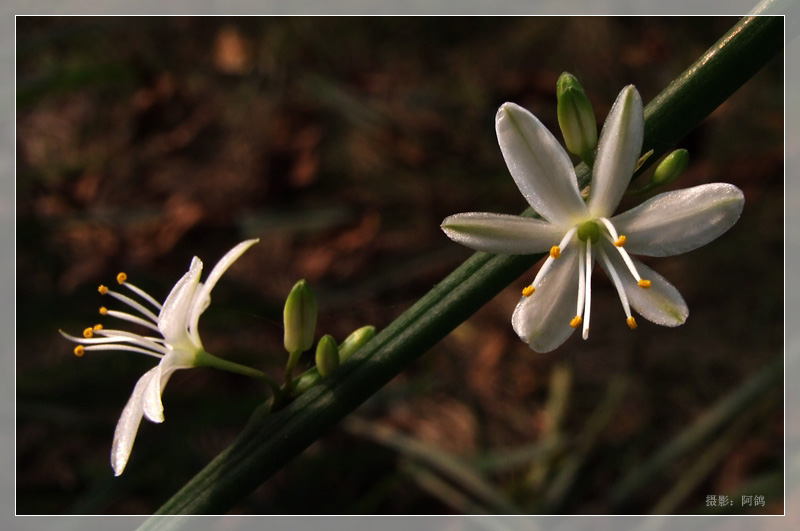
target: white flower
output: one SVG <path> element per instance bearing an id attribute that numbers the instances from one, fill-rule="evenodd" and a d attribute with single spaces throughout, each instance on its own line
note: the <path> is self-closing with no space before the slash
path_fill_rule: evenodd
<path id="1" fill-rule="evenodd" d="M 688 309 L 679 292 L 668 281 L 630 255 L 667 256 L 683 253 L 709 243 L 729 229 L 740 216 L 745 201 L 741 190 L 731 184 L 715 183 L 661 194 L 626 212 L 612 217 L 635 169 L 642 148 L 644 119 L 641 98 L 632 85 L 621 91 L 602 129 L 588 199 L 582 200 L 573 166 L 567 154 L 554 137 L 531 113 L 513 103 L 502 104 L 497 114 L 496 127 L 499 143 L 509 170 L 522 194 L 542 219 L 487 213 L 464 213 L 447 217 L 441 225 L 448 237 L 475 250 L 503 254 L 531 254 L 549 251 L 549 255 L 530 286 L 525 288 L 512 318 L 513 329 L 536 352 L 547 352 L 559 347 L 582 323 L 584 340 L 588 337 L 591 305 L 591 273 L 596 257 L 616 287 L 629 328 L 637 327 L 630 307 L 647 319 L 663 326 L 678 326 L 687 319 Z"/>
<path id="2" fill-rule="evenodd" d="M 119 350 L 136 352 L 160 358 L 160 362 L 139 379 L 117 423 L 111 453 L 111 463 L 117 477 L 122 473 L 128 460 L 139 425 L 143 416 L 154 422 L 164 421 L 161 393 L 169 378 L 175 370 L 208 365 L 210 356 L 204 349 L 198 333 L 198 319 L 210 303 L 210 292 L 222 275 L 257 239 L 241 242 L 223 256 L 211 271 L 205 283 L 200 282 L 203 261 L 194 256 L 188 271 L 175 285 L 162 305 L 146 292 L 129 283 L 124 272 L 117 275 L 117 281 L 155 309 L 153 310 L 125 295 L 100 286 L 99 293 L 110 295 L 134 309 L 139 315 L 101 308 L 100 313 L 142 325 L 158 333 L 162 337 L 146 336 L 119 330 L 104 329 L 100 325 L 84 330 L 82 339 L 62 332 L 63 336 L 80 344 L 74 350 L 78 357 L 91 350 Z"/>

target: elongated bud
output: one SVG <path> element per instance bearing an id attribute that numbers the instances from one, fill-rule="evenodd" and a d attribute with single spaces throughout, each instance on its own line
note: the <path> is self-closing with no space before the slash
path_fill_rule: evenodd
<path id="1" fill-rule="evenodd" d="M 662 186 L 671 183 L 681 175 L 688 165 L 689 159 L 688 152 L 685 148 L 674 151 L 665 157 L 658 165 L 653 175 L 652 184 Z"/>
<path id="2" fill-rule="evenodd" d="M 284 346 L 289 353 L 305 351 L 312 348 L 317 317 L 317 303 L 314 295 L 304 280 L 300 280 L 294 286 L 287 297 L 284 309 Z"/>
<path id="3" fill-rule="evenodd" d="M 322 377 L 326 377 L 332 373 L 339 365 L 340 359 L 340 353 L 335 341 L 332 336 L 326 334 L 319 340 L 316 351 L 315 360 L 317 370 Z"/>
<path id="4" fill-rule="evenodd" d="M 374 326 L 369 325 L 360 328 L 352 332 L 342 343 L 339 347 L 339 353 L 340 361 L 344 361 L 347 359 L 374 337 L 376 331 Z"/>
<path id="5" fill-rule="evenodd" d="M 578 80 L 571 74 L 564 72 L 558 79 L 556 90 L 557 96 L 557 111 L 558 121 L 568 150 L 577 155 L 589 165 L 593 164 L 594 158 L 594 153 L 597 143 L 597 127 L 593 109 Z"/>

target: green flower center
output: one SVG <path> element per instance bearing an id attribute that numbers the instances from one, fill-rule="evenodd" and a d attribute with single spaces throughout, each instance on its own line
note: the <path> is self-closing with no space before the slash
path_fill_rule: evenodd
<path id="1" fill-rule="evenodd" d="M 586 221 L 580 225 L 577 229 L 577 236 L 579 240 L 584 241 L 591 240 L 592 243 L 596 243 L 599 239 L 600 235 L 600 227 L 593 221 Z"/>

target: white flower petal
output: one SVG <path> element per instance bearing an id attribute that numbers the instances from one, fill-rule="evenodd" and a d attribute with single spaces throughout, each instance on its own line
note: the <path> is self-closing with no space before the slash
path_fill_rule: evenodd
<path id="1" fill-rule="evenodd" d="M 563 344 L 575 330 L 568 325 L 575 315 L 578 286 L 578 247 L 573 245 L 566 248 L 548 272 L 541 279 L 534 293 L 528 297 L 522 297 L 517 306 L 512 317 L 512 325 L 515 331 L 534 351 L 542 353 L 551 351 Z"/>
<path id="2" fill-rule="evenodd" d="M 440 226 L 450 239 L 477 251 L 502 254 L 532 254 L 546 251 L 559 242 L 563 231 L 546 221 L 509 215 L 471 212 L 453 215 L 446 218 Z"/>
<path id="3" fill-rule="evenodd" d="M 196 346 L 200 346 L 200 342 L 197 330 L 197 326 L 199 318 L 202 313 L 208 306 L 210 302 L 210 293 L 220 278 L 225 272 L 246 250 L 259 241 L 258 239 L 249 239 L 238 244 L 224 255 L 217 263 L 211 271 L 205 281 L 198 290 L 193 299 L 191 309 L 187 317 L 187 321 L 191 336 Z"/>
<path id="4" fill-rule="evenodd" d="M 128 461 L 132 448 L 143 415 L 144 403 L 144 395 L 151 382 L 161 370 L 157 366 L 145 373 L 137 382 L 131 396 L 123 410 L 116 426 L 111 453 L 111 465 L 117 477 L 122 473 Z"/>
<path id="5" fill-rule="evenodd" d="M 178 351 L 170 351 L 162 360 L 154 370 L 156 375 L 152 378 L 143 395 L 143 411 L 145 416 L 152 422 L 160 423 L 164 421 L 162 397 L 163 391 L 170 377 L 176 370 L 181 369 L 190 368 L 196 366 L 192 362 L 193 356 L 184 356 L 185 353 Z"/>
<path id="6" fill-rule="evenodd" d="M 549 221 L 560 226 L 570 225 L 574 220 L 583 217 L 586 212 L 586 207 L 580 195 L 573 166 L 566 152 L 546 127 L 530 112 L 513 103 L 505 103 L 499 109 L 496 118 L 496 129 L 499 143 L 508 168 L 520 191 L 536 212 Z"/>
<path id="7" fill-rule="evenodd" d="M 609 217 L 618 205 L 635 169 L 642 147 L 644 118 L 641 98 L 635 87 L 629 85 L 620 92 L 604 124 L 599 141 L 588 202 L 589 210 L 594 217 Z"/>
<path id="8" fill-rule="evenodd" d="M 632 308 L 644 318 L 654 323 L 662 326 L 673 327 L 683 324 L 688 316 L 689 310 L 684 300 L 677 289 L 662 276 L 638 260 L 632 259 L 635 266 L 642 278 L 651 281 L 650 288 L 642 288 L 628 271 L 620 255 L 609 246 L 605 246 L 606 252 L 613 265 L 618 272 L 630 304 Z M 605 269 L 605 264 L 600 263 Z"/>
<path id="9" fill-rule="evenodd" d="M 188 337 L 187 324 L 187 318 L 195 293 L 203 267 L 202 261 L 195 256 L 191 263 L 189 271 L 176 283 L 164 303 L 158 319 L 158 327 L 167 343 L 183 345 Z"/>
<path id="10" fill-rule="evenodd" d="M 164 366 L 160 363 L 155 368 L 150 371 L 154 373 L 145 389 L 142 397 L 143 413 L 149 420 L 156 423 L 160 423 L 164 421 L 163 410 L 163 405 L 161 400 L 163 371 Z"/>
<path id="11" fill-rule="evenodd" d="M 690 251 L 711 242 L 732 227 L 739 218 L 744 204 L 744 194 L 735 186 L 724 183 L 713 183 L 660 194 L 632 209 L 611 219 L 618 232 L 626 236 L 625 249 L 630 253 L 648 256 L 670 256 Z"/>

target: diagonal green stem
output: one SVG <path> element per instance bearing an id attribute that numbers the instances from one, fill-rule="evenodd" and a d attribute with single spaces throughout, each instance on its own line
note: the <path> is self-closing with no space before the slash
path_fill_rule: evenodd
<path id="1" fill-rule="evenodd" d="M 268 415 L 259 409 L 235 441 L 159 509 L 158 514 L 195 514 L 224 513 L 353 410 L 536 262 L 541 256 L 499 256 L 477 252 L 340 367 L 336 375 L 313 387 L 281 411 Z M 645 150 L 654 149 L 657 156 L 663 153 L 702 120 L 782 49 L 783 19 L 779 17 L 748 17 L 741 20 L 694 64 L 646 107 Z M 144 524 L 143 529 L 168 529 L 180 524 L 172 520 L 153 517 Z M 582 185 L 588 183 L 588 171 L 583 163 L 576 169 Z"/>

